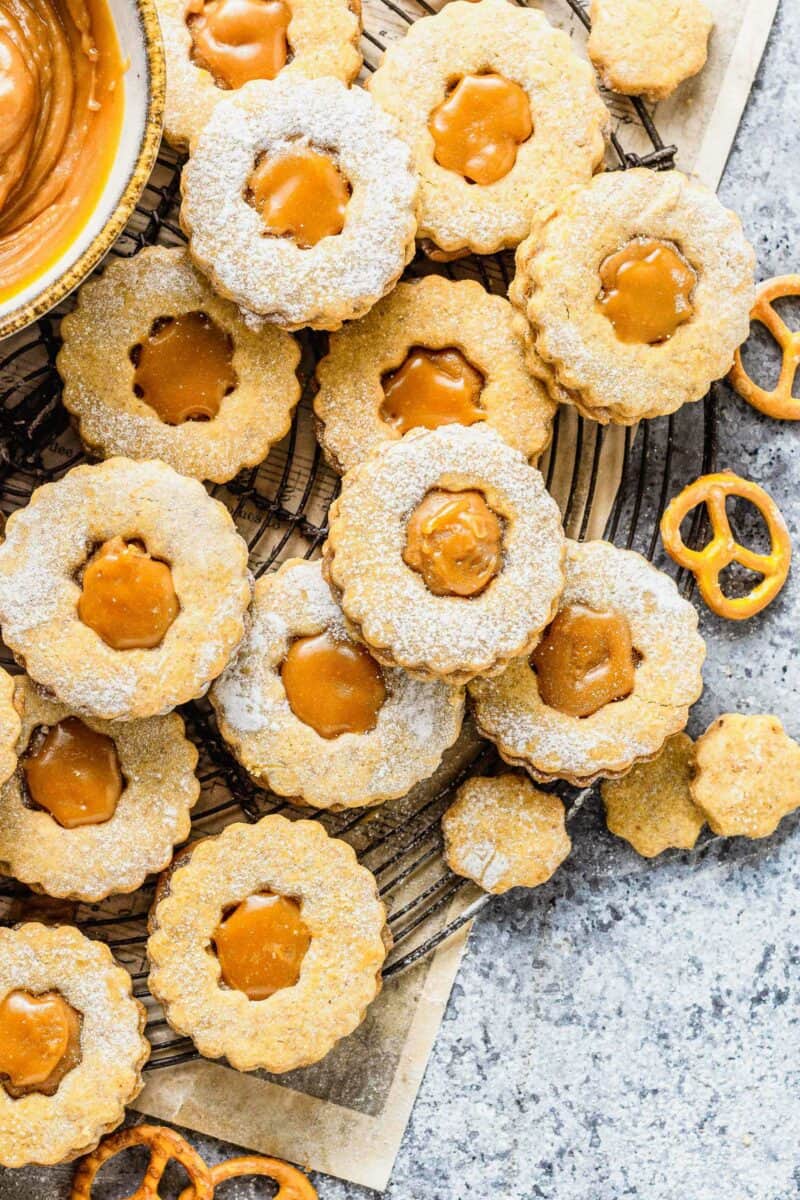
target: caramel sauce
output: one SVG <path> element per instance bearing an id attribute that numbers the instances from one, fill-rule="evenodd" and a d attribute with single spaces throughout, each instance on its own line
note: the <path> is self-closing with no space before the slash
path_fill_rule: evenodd
<path id="1" fill-rule="evenodd" d="M 475 596 L 484 590 L 502 567 L 502 529 L 500 521 L 480 492 L 472 490 L 457 492 L 434 489 L 428 492 L 409 518 L 403 558 L 407 565 L 421 574 L 429 590 L 434 594 L 467 597 Z"/>
<path id="2" fill-rule="evenodd" d="M 625 698 L 633 691 L 635 680 L 635 658 L 629 623 L 623 614 L 612 611 L 598 612 L 576 603 L 561 609 L 530 658 L 536 673 L 539 693 L 544 704 L 568 715 L 581 718 L 589 717 L 608 704 Z"/>
<path id="3" fill-rule="evenodd" d="M 478 185 L 489 185 L 505 177 L 514 167 L 519 146 L 530 138 L 533 128 L 528 95 L 522 87 L 496 73 L 463 76 L 431 115 L 428 126 L 434 142 L 434 158 L 439 165 L 460 174 Z"/>
<path id="4" fill-rule="evenodd" d="M 428 350 L 422 347 L 412 347 L 401 366 L 383 377 L 384 400 L 380 410 L 380 417 L 403 435 L 415 426 L 434 429 L 442 425 L 454 423 L 470 425 L 486 418 L 479 401 L 485 378 L 457 349 Z"/>
<path id="5" fill-rule="evenodd" d="M 365 648 L 349 641 L 336 640 L 329 631 L 318 635 L 297 639 L 291 645 L 281 669 L 281 677 L 290 708 L 298 719 L 311 727 L 322 737 L 331 739 L 346 733 L 362 734 L 373 729 L 387 694 L 381 669 Z"/>
<path id="6" fill-rule="evenodd" d="M 263 1000 L 283 989 L 293 987 L 299 979 L 303 960 L 311 941 L 311 935 L 301 916 L 300 905 L 293 899 L 266 892 L 253 894 L 235 907 L 219 924 L 213 935 L 214 946 L 220 964 L 222 980 L 228 987 L 245 993 L 250 1000 Z"/>
<path id="7" fill-rule="evenodd" d="M 130 352 L 134 367 L 134 391 L 166 424 L 179 425 L 188 420 L 212 419 L 218 414 L 223 398 L 235 388 L 237 380 L 232 364 L 233 356 L 233 339 L 203 312 L 195 311 L 175 317 L 159 318 L 144 341 L 136 344 Z"/>
<path id="8" fill-rule="evenodd" d="M 94 211 L 113 165 L 121 134 L 124 100 L 124 66 L 107 0 L 0 0 L 0 302 L 12 297 L 42 274 L 65 252 Z"/>
<path id="9" fill-rule="evenodd" d="M 188 9 L 187 22 L 191 33 L 193 61 L 212 75 L 218 86 L 236 90 L 253 79 L 274 79 L 288 60 L 289 50 L 287 33 L 292 13 L 284 0 L 193 0 Z"/>
<path id="10" fill-rule="evenodd" d="M 342 233 L 351 190 L 334 163 L 328 156 L 312 150 L 297 150 L 270 158 L 264 157 L 256 166 L 249 179 L 247 198 L 261 215 L 266 235 L 292 237 L 300 248 L 310 248 L 326 237 Z"/>
<path id="11" fill-rule="evenodd" d="M 105 822 L 113 816 L 122 793 L 124 784 L 115 745 L 111 738 L 90 728 L 76 717 L 67 717 L 32 740 L 31 747 L 21 762 L 29 796 L 34 804 L 48 812 L 63 827 L 69 829 Z"/>
<path id="12" fill-rule="evenodd" d="M 80 1037 L 82 1023 L 79 1015 L 58 992 L 48 992 L 37 996 L 23 990 L 16 990 L 7 994 L 0 1004 L 0 1078 L 6 1091 L 15 1099 L 36 1092 L 49 1096 L 55 1094 L 62 1080 L 81 1060 Z"/>
<path id="13" fill-rule="evenodd" d="M 659 344 L 669 340 L 680 326 L 693 317 L 692 293 L 697 280 L 695 272 L 672 244 L 663 241 L 642 238 L 634 240 L 604 260 L 600 268 L 601 291 L 597 300 L 598 308 L 611 322 L 619 339 L 624 343 Z"/>
<path id="14" fill-rule="evenodd" d="M 78 615 L 81 621 L 95 631 L 107 645 L 116 650 L 153 648 L 159 645 L 180 610 L 169 566 L 153 558 L 135 542 L 127 543 L 119 536 L 104 543 L 88 563 L 83 573 L 82 590 L 78 603 Z"/>

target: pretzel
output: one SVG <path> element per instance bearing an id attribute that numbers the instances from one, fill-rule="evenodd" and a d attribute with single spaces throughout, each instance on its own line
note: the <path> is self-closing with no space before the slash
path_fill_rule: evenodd
<path id="1" fill-rule="evenodd" d="M 787 578 L 792 550 L 789 532 L 780 510 L 768 494 L 756 483 L 741 478 L 730 471 L 700 477 L 670 502 L 662 517 L 661 532 L 665 548 L 672 558 L 695 575 L 701 595 L 708 606 L 714 613 L 732 620 L 744 620 L 763 610 L 778 594 Z M 731 495 L 744 497 L 760 511 L 770 535 L 770 553 L 760 554 L 741 546 L 734 537 L 726 511 L 726 498 Z M 702 502 L 706 504 L 713 532 L 712 539 L 699 551 L 684 545 L 680 531 L 681 524 L 689 512 Z M 719 578 L 721 572 L 734 562 L 764 577 L 747 596 L 732 599 L 724 595 Z"/>
<path id="2" fill-rule="evenodd" d="M 95 1150 L 81 1161 L 74 1176 L 70 1200 L 90 1200 L 92 1187 L 98 1172 L 103 1165 L 122 1150 L 142 1144 L 150 1148 L 150 1160 L 141 1184 L 126 1200 L 158 1200 L 158 1189 L 169 1160 L 177 1161 L 187 1172 L 191 1180 L 191 1194 L 194 1200 L 212 1200 L 215 1188 L 211 1172 L 197 1152 L 176 1132 L 166 1127 L 142 1124 L 118 1132 L 104 1139 Z"/>
<path id="3" fill-rule="evenodd" d="M 211 1168 L 210 1173 L 214 1189 L 224 1181 L 243 1176 L 267 1176 L 280 1186 L 273 1200 L 318 1200 L 317 1192 L 308 1179 L 301 1171 L 287 1163 L 271 1157 L 253 1155 L 229 1159 Z M 197 1200 L 196 1190 L 190 1185 L 181 1194 L 178 1200 Z"/>
<path id="4" fill-rule="evenodd" d="M 733 366 L 729 374 L 729 381 L 738 394 L 756 409 L 776 419 L 789 420 L 800 420 L 800 399 L 793 397 L 792 392 L 795 377 L 800 366 L 800 331 L 792 331 L 774 308 L 773 301 L 788 296 L 800 296 L 800 275 L 794 274 L 774 278 L 759 285 L 754 306 L 751 311 L 751 321 L 759 322 L 768 330 L 781 350 L 782 356 L 780 376 L 774 390 L 768 391 L 756 384 L 747 373 L 742 362 L 741 348 L 736 349 Z"/>

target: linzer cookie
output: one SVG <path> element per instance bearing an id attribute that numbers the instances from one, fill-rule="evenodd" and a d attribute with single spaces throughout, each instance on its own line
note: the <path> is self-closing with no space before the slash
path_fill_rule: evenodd
<path id="1" fill-rule="evenodd" d="M 178 1033 L 191 1036 L 201 1054 L 211 1058 L 225 1057 L 236 1069 L 283 1072 L 318 1061 L 358 1026 L 381 985 L 381 970 L 390 940 L 374 877 L 358 863 L 350 845 L 328 836 L 319 821 L 293 821 L 271 814 L 254 825 L 233 824 L 217 837 L 200 840 L 176 861 L 173 871 L 163 879 L 152 913 L 148 954 L 151 962 L 150 991 L 164 1004 L 166 1019 Z"/>
<path id="2" fill-rule="evenodd" d="M 116 963 L 106 945 L 88 939 L 72 926 L 51 927 L 29 922 L 14 929 L 0 929 L 0 1164 L 11 1169 L 35 1163 L 48 1165 L 68 1161 L 91 1150 L 104 1134 L 122 1122 L 126 1107 L 142 1089 L 142 1067 L 151 1049 L 143 1035 L 145 1009 L 132 995 L 131 975 Z"/>
<path id="3" fill-rule="evenodd" d="M 61 323 L 63 345 L 56 362 L 64 383 L 62 401 L 76 419 L 81 438 L 89 453 L 105 457 L 120 454 L 136 459 L 159 458 L 183 474 L 220 483 L 230 480 L 243 468 L 257 466 L 288 431 L 301 390 L 295 372 L 301 353 L 293 337 L 273 327 L 250 330 L 235 305 L 218 297 L 190 261 L 186 250 L 150 246 L 131 258 L 117 260 L 81 287 L 76 308 Z"/>
<path id="4" fill-rule="evenodd" d="M 712 15 L 702 0 L 672 0 L 667 4 L 644 0 L 592 0 L 590 9 L 591 29 L 587 51 L 607 88 L 628 95 L 642 95 L 653 103 L 666 98 L 685 80 L 697 74 L 706 64 L 708 41 L 713 25 Z"/>
<path id="5" fill-rule="evenodd" d="M 601 542 L 568 542 L 565 587 L 556 616 L 531 655 L 518 657 L 498 679 L 476 679 L 469 687 L 480 732 L 494 741 L 506 762 L 525 767 L 536 780 L 564 779 L 582 787 L 601 776 L 623 776 L 635 762 L 655 756 L 668 737 L 684 728 L 690 706 L 700 697 L 705 648 L 694 607 L 681 598 L 673 581 L 638 554 Z"/>
<path id="6" fill-rule="evenodd" d="M 419 236 L 449 255 L 470 251 L 485 254 L 516 245 L 527 235 L 535 208 L 554 203 L 567 186 L 586 183 L 602 163 L 608 114 L 598 94 L 590 67 L 573 53 L 568 35 L 554 29 L 540 12 L 498 0 L 455 0 L 435 15 L 414 22 L 402 40 L 391 44 L 368 85 L 377 102 L 396 118 L 412 153 L 421 182 Z"/>
<path id="7" fill-rule="evenodd" d="M 463 691 L 441 682 L 416 681 L 401 670 L 382 667 L 363 646 L 352 640 L 341 612 L 321 574 L 321 563 L 295 559 L 257 582 L 248 631 L 234 659 L 211 691 L 222 735 L 251 775 L 273 791 L 325 809 L 375 804 L 407 793 L 418 782 L 434 773 L 445 750 L 454 743 L 460 731 L 464 707 Z"/>
<path id="8" fill-rule="evenodd" d="M 564 538 L 557 506 L 546 491 L 541 475 L 491 429 L 481 425 L 447 425 L 431 431 L 416 429 L 355 467 L 345 476 L 340 496 L 331 508 L 329 535 L 324 547 L 324 570 L 347 619 L 377 659 L 388 666 L 401 666 L 422 678 L 440 678 L 456 685 L 482 673 L 498 673 L 511 659 L 530 651 L 554 614 L 563 585 Z"/>
<path id="9" fill-rule="evenodd" d="M 583 415 L 603 423 L 632 424 L 641 419 L 667 414 L 705 395 L 711 383 L 729 372 L 736 348 L 747 338 L 754 291 L 754 256 L 737 216 L 722 206 L 713 192 L 676 171 L 658 173 L 641 168 L 597 176 L 588 187 L 567 191 L 547 215 L 535 222 L 530 235 L 517 251 L 516 274 L 509 295 L 529 325 L 529 369 L 548 383 L 556 399 L 574 404 Z"/>
<path id="10" fill-rule="evenodd" d="M 602 781 L 601 790 L 608 830 L 627 841 L 643 857 L 654 857 L 671 848 L 688 850 L 693 848 L 705 822 L 704 813 L 693 803 L 690 787 L 694 764 L 694 743 L 685 733 L 678 733 L 668 740 L 655 759 L 635 765 L 623 779 Z"/>
<path id="11" fill-rule="evenodd" d="M 224 505 L 209 497 L 199 482 L 179 475 L 163 463 L 113 458 L 97 466 L 77 466 L 59 481 L 37 488 L 26 507 L 11 514 L 0 550 L 0 618 L 6 643 L 34 680 L 75 713 L 107 720 L 129 720 L 161 714 L 200 694 L 223 669 L 242 636 L 251 590 L 247 567 L 247 548 Z"/>
<path id="12" fill-rule="evenodd" d="M 505 298 L 489 294 L 475 281 L 456 282 L 431 274 L 415 282 L 401 283 L 365 317 L 331 336 L 328 355 L 317 366 L 319 390 L 314 402 L 319 436 L 328 459 L 339 472 L 348 471 L 374 450 L 418 427 L 433 428 L 452 423 L 471 425 L 483 421 L 529 459 L 536 459 L 549 443 L 555 407 L 545 388 L 526 368 L 523 342 L 515 330 L 514 313 Z"/>
<path id="13" fill-rule="evenodd" d="M 459 788 L 454 801 L 442 817 L 446 861 L 455 873 L 471 879 L 487 892 L 498 894 L 517 886 L 532 888 L 545 883 L 569 854 L 571 843 L 566 831 L 564 805 L 559 798 L 536 789 L 530 781 L 519 775 L 509 773 L 491 778 L 472 778 Z"/>
<path id="14" fill-rule="evenodd" d="M 167 79 L 165 134 L 176 147 L 185 148 L 199 135 L 218 102 L 253 79 L 271 80 L 280 74 L 305 77 L 334 76 L 347 85 L 357 76 L 362 60 L 358 45 L 361 29 L 359 0 L 156 0 L 166 53 Z"/>
<path id="15" fill-rule="evenodd" d="M 283 76 L 272 82 L 251 82 L 217 106 L 183 171 L 181 220 L 190 238 L 190 253 L 221 294 L 233 300 L 251 315 L 293 330 L 308 325 L 320 329 L 336 329 L 345 321 L 362 315 L 394 285 L 414 251 L 417 188 L 407 147 L 396 135 L 394 123 L 360 87 L 349 90 L 335 79 L 306 80 Z"/>
<path id="16" fill-rule="evenodd" d="M 720 835 L 759 838 L 770 836 L 783 818 L 800 807 L 800 745 L 787 735 L 779 718 L 772 715 L 746 715 L 733 713 L 720 716 L 696 742 L 696 769 L 691 785 L 692 799 L 705 815 L 712 830 Z"/>
<path id="17" fill-rule="evenodd" d="M 51 896 L 91 902 L 139 888 L 148 874 L 162 870 L 171 860 L 173 847 L 189 836 L 190 812 L 201 791 L 195 772 L 198 756 L 195 746 L 185 738 L 183 720 L 175 713 L 140 721 L 110 722 L 79 718 L 68 708 L 45 698 L 24 676 L 17 680 L 15 702 L 23 723 L 16 746 L 20 766 L 0 789 L 0 860 L 6 873 Z"/>

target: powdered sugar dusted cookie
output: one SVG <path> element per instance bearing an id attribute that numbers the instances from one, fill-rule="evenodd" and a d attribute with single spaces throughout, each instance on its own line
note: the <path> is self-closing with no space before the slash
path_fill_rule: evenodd
<path id="1" fill-rule="evenodd" d="M 629 842 L 638 853 L 645 857 L 653 857 L 670 848 L 692 849 L 704 824 L 704 815 L 692 801 L 690 787 L 694 758 L 694 746 L 691 738 L 684 733 L 678 733 L 667 741 L 656 759 L 636 765 L 623 779 L 602 781 L 601 790 L 609 831 Z"/>
<path id="2" fill-rule="evenodd" d="M 403 670 L 382 668 L 364 647 L 354 642 L 317 562 L 293 559 L 257 582 L 248 632 L 228 670 L 221 676 L 211 694 L 221 732 L 239 760 L 256 780 L 282 795 L 297 797 L 314 807 L 335 809 L 372 804 L 405 795 L 416 783 L 434 773 L 445 750 L 454 743 L 462 726 L 464 691 L 440 682 L 415 681 Z"/>
<path id="3" fill-rule="evenodd" d="M 305 326 L 331 330 L 364 313 L 393 287 L 414 251 L 417 185 L 408 148 L 396 134 L 396 126 L 362 88 L 349 89 L 332 77 L 312 80 L 282 75 L 276 81 L 252 81 L 217 105 L 183 172 L 181 220 L 190 238 L 190 253 L 218 291 L 254 316 L 292 330 Z"/>
<path id="4" fill-rule="evenodd" d="M 459 788 L 454 802 L 442 817 L 446 861 L 454 872 L 471 879 L 488 892 L 501 893 L 518 886 L 533 888 L 547 881 L 570 852 L 571 842 L 565 828 L 564 806 L 558 797 L 540 791 L 528 780 L 517 774 L 508 773 L 494 778 L 471 778 Z"/>
<path id="5" fill-rule="evenodd" d="M 781 720 L 773 715 L 724 714 L 717 719 L 696 743 L 696 773 L 691 785 L 692 798 L 705 815 L 713 831 L 724 836 L 766 837 L 774 832 L 781 819 L 800 806 L 800 746 L 785 733 Z"/>
<path id="6" fill-rule="evenodd" d="M 589 55 L 606 85 L 615 91 L 630 95 L 642 95 L 653 102 L 666 98 L 685 80 L 697 74 L 706 63 L 708 39 L 713 26 L 712 14 L 701 0 L 592 0 L 590 13 L 592 25 L 588 46 Z"/>

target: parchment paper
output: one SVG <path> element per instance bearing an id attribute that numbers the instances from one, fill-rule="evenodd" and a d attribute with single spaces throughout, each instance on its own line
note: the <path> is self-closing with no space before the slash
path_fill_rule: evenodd
<path id="1" fill-rule="evenodd" d="M 457 935 L 426 962 L 388 983 L 362 1027 L 322 1064 L 282 1081 L 240 1075 L 222 1066 L 198 1063 L 154 1075 L 137 1104 L 143 1111 L 261 1151 L 284 1156 L 314 1168 L 379 1190 L 385 1187 L 440 1024 L 467 933 Z M 777 0 L 707 0 L 717 19 L 704 72 L 655 109 L 655 121 L 664 141 L 679 146 L 678 164 L 686 171 L 697 173 L 710 186 L 717 187 L 777 6 Z M 624 433 L 613 428 L 604 434 L 598 486 L 585 532 L 590 537 L 602 533 L 618 486 Z M 573 481 L 575 415 L 570 411 L 561 413 L 558 455 L 553 477 L 553 493 L 565 509 Z M 625 101 L 609 97 L 617 131 L 627 150 L 646 153 L 651 147 Z M 573 533 L 582 523 L 588 474 L 598 430 L 588 424 L 569 522 Z M 403 34 L 402 20 L 391 21 L 384 5 L 365 4 L 365 26 L 387 40 Z M 582 54 L 585 46 L 584 31 L 574 15 L 565 16 L 564 0 L 544 0 L 541 6 L 551 20 L 569 30 Z M 376 51 L 367 43 L 364 51 L 374 63 Z"/>

